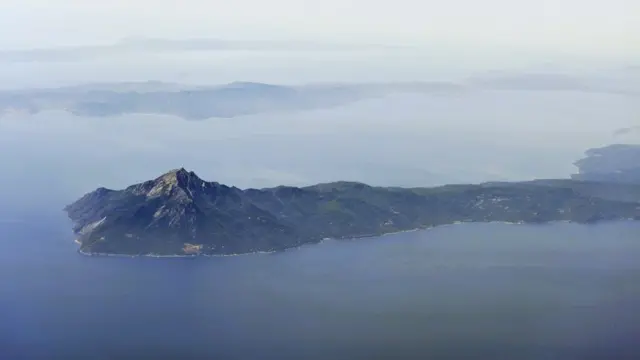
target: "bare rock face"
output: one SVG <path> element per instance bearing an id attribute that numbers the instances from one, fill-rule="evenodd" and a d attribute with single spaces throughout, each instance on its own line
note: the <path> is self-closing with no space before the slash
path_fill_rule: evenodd
<path id="1" fill-rule="evenodd" d="M 202 180 L 193 172 L 180 168 L 166 173 L 152 180 L 130 186 L 118 191 L 102 188 L 87 194 L 64 209 L 75 224 L 73 228 L 81 245 L 81 252 L 92 254 L 167 255 L 230 254 L 280 250 L 330 238 L 354 238 L 460 222 L 498 221 L 536 223 L 562 220 L 586 223 L 603 220 L 640 219 L 640 184 L 601 183 L 566 180 L 551 180 L 517 183 L 494 183 L 406 189 L 375 187 L 353 182 L 338 182 L 301 188 L 284 186 L 268 189 L 240 189 Z"/>

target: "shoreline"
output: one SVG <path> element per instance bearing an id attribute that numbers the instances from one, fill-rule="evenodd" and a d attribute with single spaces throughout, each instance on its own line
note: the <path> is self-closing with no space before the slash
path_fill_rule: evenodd
<path id="1" fill-rule="evenodd" d="M 540 223 L 529 223 L 522 221 L 517 222 L 499 221 L 488 221 L 484 222 L 478 221 L 457 221 L 452 223 L 423 227 L 419 227 L 414 229 L 402 230 L 377 234 L 366 235 L 337 238 L 324 238 L 319 241 L 306 243 L 300 245 L 279 250 L 265 251 L 258 251 L 234 254 L 200 254 L 186 255 L 174 254 L 170 255 L 150 254 L 141 254 L 133 255 L 129 254 L 107 253 L 98 253 L 86 252 L 79 249 L 77 251 L 80 255 L 91 257 L 110 257 L 133 258 L 141 257 L 150 258 L 191 258 L 193 259 L 203 257 L 227 257 L 271 254 L 299 249 L 304 246 L 316 245 L 326 241 L 345 241 L 389 236 L 404 233 L 433 230 L 437 228 L 471 224 L 491 224 L 514 225 L 531 225 L 535 226 L 556 224 L 561 223 L 583 225 L 592 225 L 615 222 L 640 222 L 632 218 L 630 219 L 610 220 L 593 223 L 584 223 L 567 220 L 557 220 Z M 75 238 L 74 243 L 81 245 L 79 240 Z"/>
<path id="2" fill-rule="evenodd" d="M 297 248 L 298 247 L 294 247 L 281 250 L 267 251 L 260 251 L 243 253 L 235 254 L 204 254 L 182 255 L 177 254 L 173 255 L 147 254 L 141 254 L 133 255 L 129 254 L 107 253 L 98 253 L 86 252 L 79 249 L 76 251 L 81 255 L 89 257 L 110 257 L 133 258 L 143 257 L 148 258 L 188 258 L 211 257 L 229 257 L 251 255 L 270 254 Z"/>

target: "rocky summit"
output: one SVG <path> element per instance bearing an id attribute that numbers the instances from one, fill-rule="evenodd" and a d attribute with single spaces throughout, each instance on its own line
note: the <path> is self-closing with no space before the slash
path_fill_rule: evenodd
<path id="1" fill-rule="evenodd" d="M 152 180 L 130 186 L 122 190 L 99 189 L 87 194 L 65 208 L 74 225 L 81 252 L 87 254 L 163 255 L 219 255 L 281 250 L 330 238 L 356 238 L 462 222 L 485 222 L 542 223 L 554 221 L 589 223 L 605 220 L 640 219 L 640 184 L 629 184 L 567 180 L 544 180 L 514 183 L 490 183 L 475 185 L 452 185 L 430 188 L 404 188 L 374 187 L 355 182 L 337 182 L 305 187 L 279 187 L 263 189 L 241 189 L 203 180 L 194 173 L 181 168 L 166 173 Z"/>

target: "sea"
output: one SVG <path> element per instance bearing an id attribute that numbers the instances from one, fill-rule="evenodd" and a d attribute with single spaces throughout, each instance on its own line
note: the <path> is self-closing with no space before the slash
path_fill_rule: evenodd
<path id="1" fill-rule="evenodd" d="M 460 224 L 360 240 L 333 240 L 276 253 L 220 257 L 178 258 L 152 258 L 92 257 L 79 254 L 63 214 L 48 213 L 28 221 L 7 218 L 0 221 L 0 358 L 11 360 L 68 359 L 496 359 L 640 359 L 640 236 L 640 222 L 615 222 L 587 225 L 556 223 L 546 225 Z"/>
<path id="2" fill-rule="evenodd" d="M 421 186 L 566 177 L 577 170 L 572 164 L 589 148 L 632 141 L 618 130 L 636 128 L 640 109 L 637 99 L 615 93 L 487 90 L 458 96 L 394 95 L 329 109 L 190 121 L 173 117 L 131 114 L 90 119 L 52 111 L 35 114 L 5 113 L 0 118 L 0 360 L 224 359 L 472 359 L 539 360 L 640 359 L 640 223 L 617 222 L 588 225 L 557 223 L 546 225 L 464 224 L 352 241 L 330 241 L 277 253 L 207 258 L 146 258 L 90 257 L 79 254 L 62 207 L 99 186 L 117 189 L 154 178 L 171 169 L 185 166 L 205 179 L 239 187 L 300 186 L 341 179 L 383 186 Z M 497 69 L 527 73 L 563 71 L 531 65 L 541 60 L 500 55 L 485 59 L 431 51 L 419 53 L 395 50 L 383 53 L 294 53 L 218 52 L 207 54 L 171 54 L 52 62 L 2 63 L 0 89 L 58 86 L 110 81 L 162 81 L 208 85 L 239 81 L 296 84 L 327 82 L 462 81 Z M 616 75 L 624 82 L 635 81 L 628 72 Z M 581 61 L 569 61 L 571 70 Z"/>

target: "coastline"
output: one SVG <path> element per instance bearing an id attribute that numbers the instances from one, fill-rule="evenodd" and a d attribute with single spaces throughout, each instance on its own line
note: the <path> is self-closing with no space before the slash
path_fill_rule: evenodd
<path id="1" fill-rule="evenodd" d="M 611 220 L 598 222 L 592 224 L 572 221 L 570 220 L 556 220 L 539 223 L 530 223 L 522 221 L 517 222 L 499 221 L 457 221 L 452 223 L 430 226 L 420 227 L 412 229 L 365 235 L 339 238 L 324 238 L 319 241 L 306 243 L 296 246 L 285 248 L 280 250 L 264 251 L 258 251 L 234 254 L 197 254 L 187 255 L 173 254 L 169 255 L 151 254 L 140 254 L 134 255 L 128 254 L 106 253 L 95 253 L 83 251 L 78 249 L 78 253 L 84 256 L 95 257 L 115 257 L 134 258 L 138 257 L 155 258 L 179 258 L 218 257 L 227 257 L 272 254 L 287 251 L 296 250 L 304 246 L 315 245 L 319 244 L 325 241 L 343 241 L 382 237 L 404 233 L 433 230 L 433 229 L 458 225 L 475 224 L 491 224 L 514 225 L 532 225 L 536 226 L 563 223 L 585 225 L 590 225 L 611 222 L 637 222 L 638 220 L 632 218 L 628 219 Z M 74 239 L 75 244 L 81 244 L 80 240 Z"/>
<path id="2" fill-rule="evenodd" d="M 110 257 L 133 258 L 141 257 L 152 258 L 187 258 L 210 257 L 224 257 L 243 256 L 247 255 L 270 254 L 297 248 L 298 247 L 292 247 L 294 248 L 289 248 L 278 251 L 279 250 L 269 251 L 260 251 L 243 253 L 235 254 L 203 254 L 183 255 L 177 254 L 171 255 L 149 254 L 141 254 L 133 255 L 129 254 L 107 253 L 96 253 L 83 251 L 80 249 L 77 250 L 78 253 L 84 256 L 93 257 Z"/>

